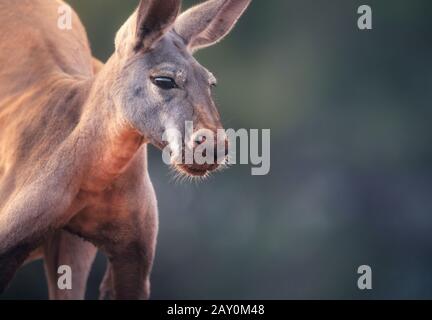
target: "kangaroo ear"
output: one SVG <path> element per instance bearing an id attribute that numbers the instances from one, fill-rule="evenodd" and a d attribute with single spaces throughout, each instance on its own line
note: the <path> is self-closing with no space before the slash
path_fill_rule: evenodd
<path id="1" fill-rule="evenodd" d="M 151 48 L 153 44 L 159 40 L 173 25 L 180 11 L 181 4 L 181 0 L 141 0 L 138 8 L 136 11 L 122 27 L 117 34 L 116 39 L 116 47 L 117 51 L 124 51 L 125 47 L 130 48 L 136 51 L 141 50 L 147 50 Z"/>
<path id="2" fill-rule="evenodd" d="M 220 41 L 230 32 L 251 2 L 251 0 L 209 0 L 190 9 L 182 14 L 177 20 L 175 24 L 175 30 L 187 43 L 191 51 L 210 46 Z"/>
<path id="3" fill-rule="evenodd" d="M 180 11 L 181 4 L 181 0 L 141 0 L 137 13 L 136 40 L 135 49 L 148 49 L 158 40 L 165 34 L 174 23 Z"/>

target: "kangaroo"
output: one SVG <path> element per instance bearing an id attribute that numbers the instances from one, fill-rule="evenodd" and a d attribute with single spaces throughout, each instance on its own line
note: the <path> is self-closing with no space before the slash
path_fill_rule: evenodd
<path id="1" fill-rule="evenodd" d="M 58 0 L 1 0 L 0 5 L 0 287 L 0 293 L 4 291 L 16 272 L 24 263 L 40 258 L 44 258 L 50 299 L 84 299 L 88 274 L 97 250 L 101 250 L 108 258 L 108 266 L 100 288 L 100 297 L 116 299 L 148 299 L 150 294 L 150 274 L 154 257 L 158 227 L 157 201 L 147 167 L 147 145 L 151 144 L 162 150 L 168 147 L 173 159 L 209 142 L 227 149 L 227 141 L 201 139 L 203 130 L 214 132 L 223 127 L 210 90 L 216 83 L 214 76 L 193 58 L 194 51 L 216 44 L 229 33 L 252 0 L 208 0 L 180 14 L 181 0 L 141 0 L 136 10 L 116 34 L 115 51 L 105 65 L 93 58 L 85 30 L 77 15 L 73 11 L 71 31 L 57 28 L 59 6 L 66 4 Z M 218 168 L 218 164 L 179 163 L 173 160 L 172 164 L 178 171 L 191 176 L 202 176 Z M 185 143 L 172 145 L 163 139 L 164 131 L 174 128 L 183 133 L 187 120 L 194 124 L 194 132 L 183 136 Z M 73 271 L 72 290 L 60 290 L 57 286 L 57 267 L 68 264 Z M 216 153 L 214 158 L 226 157 L 226 150 L 223 155 Z"/>

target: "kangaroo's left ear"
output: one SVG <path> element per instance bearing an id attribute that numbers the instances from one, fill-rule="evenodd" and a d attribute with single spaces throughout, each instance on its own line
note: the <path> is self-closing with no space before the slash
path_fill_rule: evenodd
<path id="1" fill-rule="evenodd" d="M 251 0 L 209 0 L 190 9 L 179 16 L 174 26 L 176 31 L 187 43 L 190 50 L 195 51 L 201 48 L 210 46 L 220 41 L 230 32 L 251 2 Z"/>
<path id="2" fill-rule="evenodd" d="M 135 49 L 139 49 L 140 47 L 149 48 L 155 42 L 164 35 L 164 34 L 174 23 L 179 13 L 181 4 L 181 0 L 141 0 L 138 9 L 137 14 L 136 37 L 136 42 Z"/>
<path id="3" fill-rule="evenodd" d="M 145 51 L 149 49 L 171 29 L 180 11 L 181 4 L 181 0 L 141 0 L 138 8 L 123 25 L 118 32 L 116 36 L 115 43 L 116 51 L 121 55 L 140 50 Z"/>

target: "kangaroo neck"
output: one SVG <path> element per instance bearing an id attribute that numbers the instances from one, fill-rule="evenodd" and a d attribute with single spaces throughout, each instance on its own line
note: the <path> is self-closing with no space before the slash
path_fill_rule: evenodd
<path id="1" fill-rule="evenodd" d="M 80 123 L 77 138 L 80 148 L 83 150 L 84 160 L 87 170 L 84 176 L 83 189 L 95 192 L 106 189 L 115 179 L 125 172 L 129 164 L 136 154 L 144 142 L 143 136 L 126 121 L 116 107 L 113 101 L 111 93 L 115 77 L 112 60 L 104 66 L 100 72 L 95 78 L 86 103 Z"/>

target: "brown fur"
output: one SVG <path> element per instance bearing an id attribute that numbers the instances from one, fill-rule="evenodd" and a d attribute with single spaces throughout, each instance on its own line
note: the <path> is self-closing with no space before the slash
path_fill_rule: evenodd
<path id="1" fill-rule="evenodd" d="M 120 299 L 149 298 L 149 277 L 154 255 L 158 225 L 156 197 L 147 170 L 147 142 L 162 147 L 163 143 L 145 130 L 146 124 L 130 109 L 119 109 L 123 87 L 128 85 L 123 70 L 139 59 L 152 59 L 148 52 L 134 53 L 128 48 L 138 49 L 137 41 L 145 45 L 146 50 L 163 50 L 181 38 L 171 30 L 181 1 L 170 0 L 170 10 L 154 4 L 158 1 L 143 0 L 140 6 L 138 23 L 147 25 L 136 30 L 151 30 L 130 41 L 130 24 L 138 20 L 133 16 L 118 35 L 115 55 L 104 65 L 92 57 L 85 31 L 78 18 L 74 13 L 72 31 L 62 31 L 56 27 L 58 7 L 62 2 L 53 0 L 1 0 L 0 5 L 0 162 L 0 292 L 5 289 L 16 271 L 26 261 L 44 256 L 51 298 L 79 299 L 84 297 L 86 280 L 96 252 L 95 245 L 109 257 L 108 269 L 101 288 L 101 297 L 109 296 Z M 194 95 L 196 109 L 195 122 L 199 128 L 204 126 L 214 128 L 221 127 L 215 107 L 207 93 L 207 88 L 202 83 L 204 96 Z M 71 265 L 74 273 L 73 292 L 63 292 L 56 288 L 57 267 L 63 264 Z M 206 81 L 203 71 L 188 55 L 185 44 L 182 53 L 193 65 L 199 81 Z M 214 5 L 221 6 L 230 1 L 213 1 Z M 199 84 L 190 89 L 199 94 Z M 139 99 L 137 93 L 128 99 Z M 166 19 L 166 24 L 158 23 L 160 19 Z M 245 7 L 250 1 L 243 1 Z M 216 18 L 220 18 L 220 9 Z"/>

